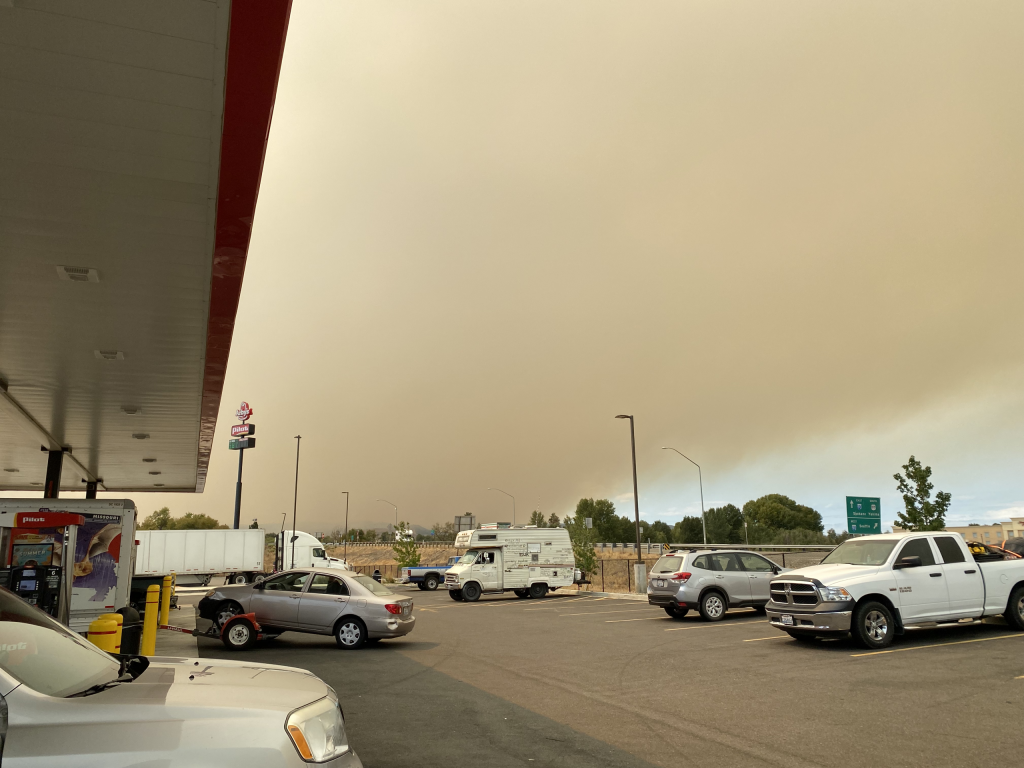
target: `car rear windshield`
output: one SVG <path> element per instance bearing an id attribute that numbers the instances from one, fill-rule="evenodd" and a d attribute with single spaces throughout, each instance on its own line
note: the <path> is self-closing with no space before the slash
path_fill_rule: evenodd
<path id="1" fill-rule="evenodd" d="M 63 697 L 115 679 L 120 675 L 120 663 L 33 606 L 29 605 L 9 591 L 0 588 L 0 668 L 33 690 L 49 696 Z"/>
<path id="2" fill-rule="evenodd" d="M 384 596 L 395 594 L 374 579 L 362 574 L 348 577 L 353 580 L 375 595 Z"/>
<path id="3" fill-rule="evenodd" d="M 676 556 L 664 556 L 659 559 L 653 568 L 652 573 L 674 573 L 680 570 L 683 562 L 683 558 Z"/>
<path id="4" fill-rule="evenodd" d="M 822 560 L 822 564 L 884 565 L 899 540 L 874 540 L 852 539 L 843 543 L 830 553 Z"/>

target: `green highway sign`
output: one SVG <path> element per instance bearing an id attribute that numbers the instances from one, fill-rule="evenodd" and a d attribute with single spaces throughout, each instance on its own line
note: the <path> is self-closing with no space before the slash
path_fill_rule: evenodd
<path id="1" fill-rule="evenodd" d="M 849 533 L 860 535 L 881 533 L 881 511 L 880 498 L 874 497 L 856 497 L 846 496 L 846 507 Z"/>

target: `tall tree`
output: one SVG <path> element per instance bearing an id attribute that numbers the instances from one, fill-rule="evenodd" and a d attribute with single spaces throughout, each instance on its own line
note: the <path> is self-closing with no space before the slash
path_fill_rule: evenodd
<path id="1" fill-rule="evenodd" d="M 173 527 L 171 515 L 168 506 L 155 511 L 144 519 L 139 527 L 142 530 L 166 530 Z"/>
<path id="2" fill-rule="evenodd" d="M 546 527 L 546 523 L 545 518 L 542 512 L 538 510 L 533 510 L 528 525 L 534 525 L 540 528 Z"/>
<path id="3" fill-rule="evenodd" d="M 557 515 L 553 511 L 549 517 L 547 521 L 547 527 L 551 528 L 555 528 L 559 527 L 561 521 Z"/>
<path id="4" fill-rule="evenodd" d="M 744 505 L 742 515 L 750 525 L 765 529 L 778 529 L 789 530 L 802 529 L 823 532 L 824 528 L 820 513 L 809 507 L 799 504 L 792 499 L 782 494 L 768 494 L 755 500 L 749 501 Z"/>
<path id="5" fill-rule="evenodd" d="M 188 512 L 180 518 L 173 520 L 173 528 L 179 530 L 197 530 L 220 529 L 227 529 L 228 526 L 220 523 L 215 519 L 205 514 Z"/>
<path id="6" fill-rule="evenodd" d="M 597 500 L 584 498 L 579 501 L 573 518 L 592 518 L 596 541 L 611 542 L 635 541 L 635 531 L 631 538 L 622 538 L 622 518 L 616 517 L 614 504 L 605 498 Z"/>
<path id="7" fill-rule="evenodd" d="M 586 518 L 578 514 L 565 519 L 565 526 L 570 535 L 576 567 L 581 569 L 584 573 L 591 574 L 596 570 L 597 562 L 594 545 L 597 540 L 596 528 L 586 528 Z"/>
<path id="8" fill-rule="evenodd" d="M 414 540 L 396 535 L 392 548 L 399 567 L 414 567 L 420 564 L 420 557 L 419 550 Z M 397 531 L 405 531 L 409 529 L 405 522 L 399 522 Z"/>
<path id="9" fill-rule="evenodd" d="M 736 505 L 728 504 L 721 507 L 716 507 L 706 510 L 705 515 L 708 543 L 720 544 L 729 543 L 743 543 L 743 514 Z"/>
<path id="10" fill-rule="evenodd" d="M 945 516 L 951 501 L 951 493 L 938 491 L 933 502 L 931 498 L 931 492 L 934 486 L 930 480 L 932 472 L 931 466 L 923 466 L 912 454 L 907 464 L 902 466 L 905 476 L 897 472 L 893 477 L 897 482 L 897 490 L 902 495 L 905 506 L 905 513 L 897 513 L 900 526 L 909 530 L 918 531 L 941 530 L 945 528 Z"/>
<path id="11" fill-rule="evenodd" d="M 703 527 L 701 517 L 687 516 L 674 525 L 672 532 L 672 543 L 682 543 L 691 544 L 703 542 Z"/>

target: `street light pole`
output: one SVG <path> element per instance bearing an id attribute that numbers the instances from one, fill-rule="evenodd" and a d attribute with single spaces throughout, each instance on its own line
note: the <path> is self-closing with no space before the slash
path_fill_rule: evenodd
<path id="1" fill-rule="evenodd" d="M 691 459 L 683 454 L 675 448 L 667 447 L 662 447 L 663 450 L 672 450 L 678 454 L 698 468 L 700 492 L 702 514 L 703 542 L 706 546 L 707 542 L 706 523 L 703 498 L 701 469 L 699 465 Z"/>
<path id="2" fill-rule="evenodd" d="M 301 435 L 296 435 L 295 438 L 297 440 L 296 449 L 296 461 L 295 482 L 293 508 L 293 523 L 291 547 L 291 567 L 295 568 L 295 541 L 297 537 L 296 529 L 297 519 L 297 495 L 299 471 L 300 446 L 301 442 Z"/>
<path id="3" fill-rule="evenodd" d="M 634 420 L 633 415 L 619 415 L 614 418 L 621 419 L 629 419 L 630 425 L 633 477 L 636 534 L 638 563 L 642 563 L 641 546 L 641 540 L 638 497 L 637 478 L 635 447 Z"/>
<path id="4" fill-rule="evenodd" d="M 512 526 L 514 529 L 515 525 L 516 514 L 515 507 L 515 497 L 511 494 L 500 489 L 496 488 L 488 488 L 488 490 L 501 492 L 512 499 L 513 507 L 513 517 Z"/>
<path id="5" fill-rule="evenodd" d="M 398 506 L 384 499 L 377 499 L 377 501 L 382 502 L 394 507 L 396 516 L 395 531 L 396 540 L 397 542 L 398 520 Z"/>
<path id="6" fill-rule="evenodd" d="M 343 556 L 347 565 L 347 554 L 348 532 L 349 499 L 349 494 L 348 490 L 343 492 L 346 497 L 345 524 L 344 541 L 345 542 L 344 549 L 344 554 Z"/>

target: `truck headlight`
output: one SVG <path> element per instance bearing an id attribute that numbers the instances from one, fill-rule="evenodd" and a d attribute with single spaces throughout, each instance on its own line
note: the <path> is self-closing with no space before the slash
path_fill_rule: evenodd
<path id="1" fill-rule="evenodd" d="M 839 587 L 822 587 L 817 590 L 823 602 L 843 602 L 852 601 L 853 597 L 846 589 Z"/>
<path id="2" fill-rule="evenodd" d="M 304 761 L 320 763 L 341 755 L 348 751 L 349 747 L 342 714 L 337 701 L 327 697 L 292 712 L 286 722 L 286 729 L 296 749 Z"/>

